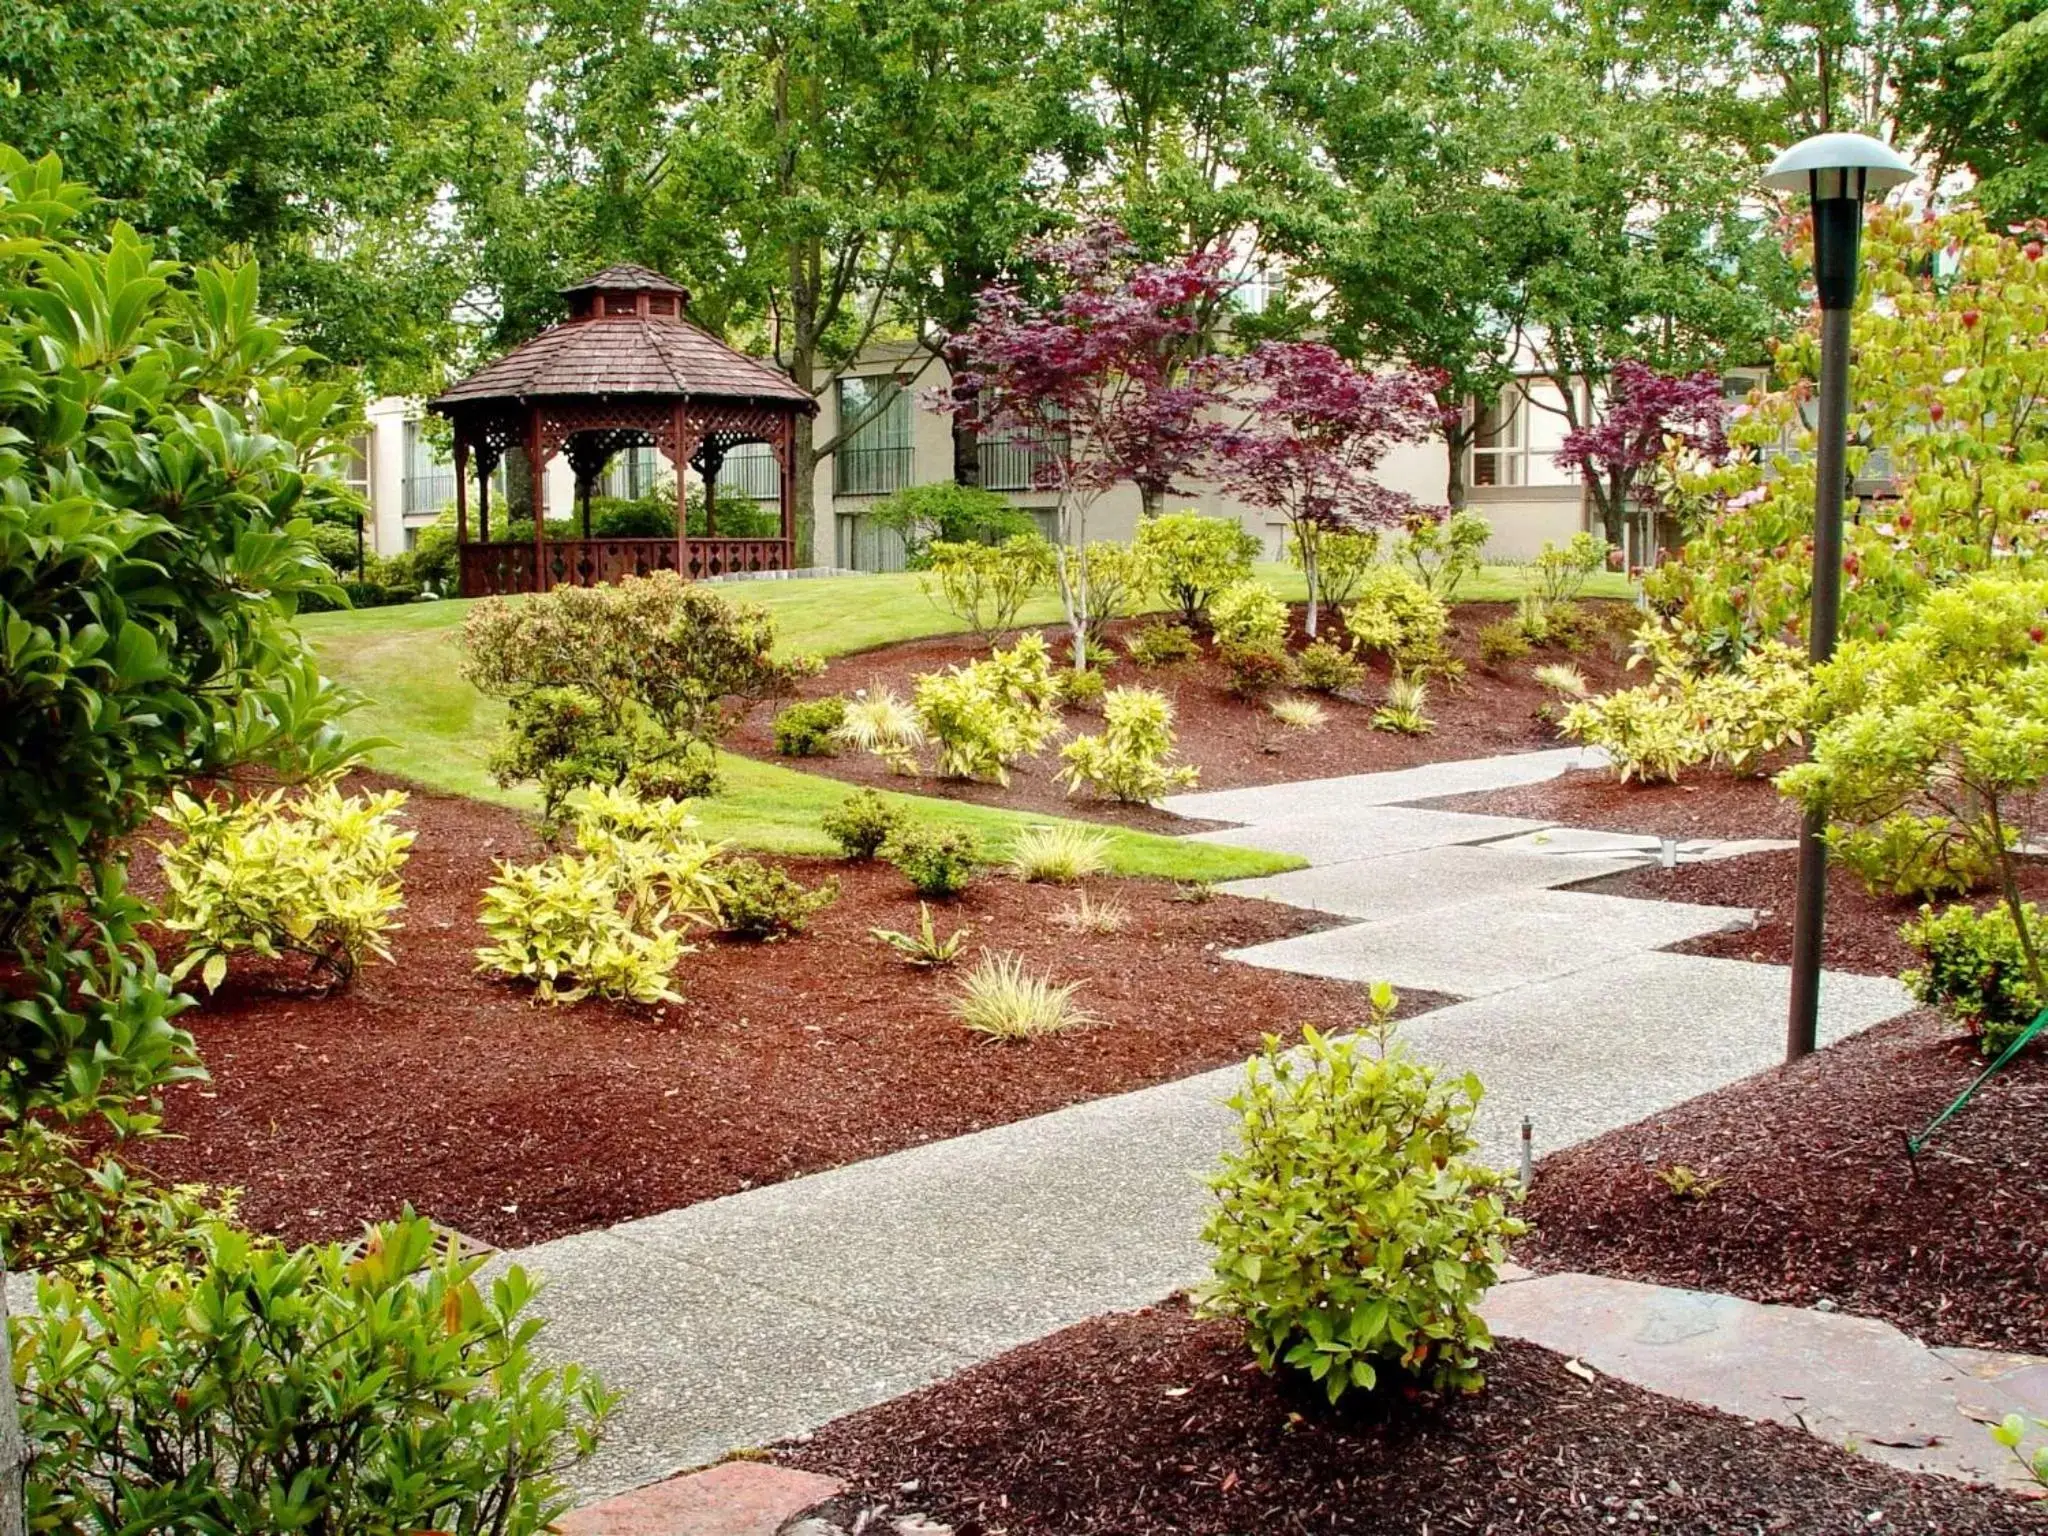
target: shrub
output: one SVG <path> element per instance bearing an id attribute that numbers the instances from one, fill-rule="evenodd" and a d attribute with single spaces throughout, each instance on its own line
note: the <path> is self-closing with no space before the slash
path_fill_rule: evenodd
<path id="1" fill-rule="evenodd" d="M 1276 647 L 1284 645 L 1287 632 L 1287 609 L 1285 603 L 1262 583 L 1249 581 L 1238 583 L 1215 594 L 1209 602 L 1210 625 L 1216 641 L 1223 646 L 1253 647 L 1257 646 Z"/>
<path id="2" fill-rule="evenodd" d="M 1241 1319 L 1261 1367 L 1299 1371 L 1321 1386 L 1333 1404 L 1351 1389 L 1371 1390 L 1385 1373 L 1399 1372 L 1435 1388 L 1471 1391 L 1483 1384 L 1479 1358 L 1492 1342 L 1477 1307 L 1523 1224 L 1510 1215 L 1507 1177 L 1477 1161 L 1472 1122 L 1482 1090 L 1474 1077 L 1442 1082 L 1435 1071 L 1398 1052 L 1375 1058 L 1358 1039 L 1330 1040 L 1309 1028 L 1297 1053 L 1270 1038 L 1230 1105 L 1240 1117 L 1240 1143 L 1210 1182 L 1217 1198 L 1203 1233 L 1215 1250 L 1213 1277 L 1200 1294 L 1206 1310 Z"/>
<path id="3" fill-rule="evenodd" d="M 1518 601 L 1515 624 L 1521 636 L 1531 645 L 1546 645 L 1552 639 L 1551 630 L 1550 602 L 1536 593 L 1524 593 Z"/>
<path id="4" fill-rule="evenodd" d="M 1098 1022 L 1072 1001 L 1080 983 L 1057 985 L 1048 978 L 1029 975 L 1019 954 L 986 955 L 963 980 L 954 1005 L 955 1016 L 970 1030 L 997 1040 L 1019 1040 L 1066 1032 Z"/>
<path id="5" fill-rule="evenodd" d="M 950 965 L 958 956 L 972 929 L 963 925 L 944 939 L 938 938 L 929 904 L 919 901 L 920 924 L 914 935 L 877 927 L 870 929 L 871 936 L 885 944 L 909 965 L 922 969 L 932 969 Z"/>
<path id="6" fill-rule="evenodd" d="M 1071 823 L 1058 823 L 1024 828 L 1012 839 L 1007 861 L 1010 872 L 1023 881 L 1071 884 L 1102 873 L 1107 869 L 1108 834 Z"/>
<path id="7" fill-rule="evenodd" d="M 1294 678 L 1297 685 L 1310 691 L 1336 695 L 1358 686 L 1365 678 L 1366 668 L 1334 642 L 1318 640 L 1304 647 L 1293 659 Z"/>
<path id="8" fill-rule="evenodd" d="M 372 1231 L 359 1256 L 338 1243 L 296 1250 L 216 1224 L 193 1233 L 197 1262 L 101 1267 L 86 1278 L 45 1278 L 36 1308 L 12 1318 L 26 1438 L 37 1449 L 25 1493 L 34 1530 L 202 1531 L 247 1536 L 288 1531 L 489 1531 L 536 1536 L 576 1502 L 561 1474 L 591 1453 L 612 1398 L 577 1366 L 541 1367 L 534 1348 L 545 1325 L 525 1315 L 537 1288 L 518 1265 L 485 1287 L 475 1281 L 482 1260 L 440 1251 L 430 1223 L 412 1214 Z"/>
<path id="9" fill-rule="evenodd" d="M 514 697 L 509 703 L 507 733 L 493 753 L 488 766 L 502 787 L 532 781 L 541 789 L 543 825 L 553 827 L 571 794 L 590 784 L 615 785 L 624 780 L 639 756 L 633 732 L 613 729 L 599 699 L 580 688 L 544 686 Z"/>
<path id="10" fill-rule="evenodd" d="M 1492 532 L 1490 524 L 1477 513 L 1465 508 L 1441 519 L 1424 515 L 1411 520 L 1403 537 L 1396 542 L 1394 558 L 1406 564 L 1426 590 L 1447 604 L 1464 578 L 1479 567 L 1482 552 Z"/>
<path id="11" fill-rule="evenodd" d="M 880 855 L 905 875 L 920 896 L 932 899 L 949 899 L 965 889 L 986 862 L 973 834 L 961 826 L 909 825 L 896 832 L 883 847 Z"/>
<path id="12" fill-rule="evenodd" d="M 1545 602 L 1553 606 L 1576 602 L 1590 576 L 1604 568 L 1609 548 L 1604 539 L 1590 532 L 1583 531 L 1573 535 L 1561 548 L 1545 539 L 1534 562 L 1538 591 Z"/>
<path id="13" fill-rule="evenodd" d="M 1153 623 L 1142 626 L 1126 643 L 1127 652 L 1135 663 L 1147 669 L 1162 667 L 1194 659 L 1201 654 L 1200 645 L 1190 630 L 1179 624 Z"/>
<path id="14" fill-rule="evenodd" d="M 836 743 L 880 756 L 895 773 L 908 775 L 916 773 L 915 752 L 925 744 L 925 734 L 915 711 L 887 687 L 879 687 L 872 693 L 860 689 L 845 706 L 842 724 L 835 733 Z"/>
<path id="15" fill-rule="evenodd" d="M 1404 676 L 1398 672 L 1390 679 L 1384 703 L 1374 712 L 1371 722 L 1374 728 L 1405 735 L 1416 736 L 1427 735 L 1433 728 L 1433 722 L 1426 716 L 1427 686 L 1419 679 Z"/>
<path id="16" fill-rule="evenodd" d="M 1767 756 L 1785 745 L 1802 740 L 1812 707 L 1812 693 L 1806 658 L 1781 642 L 1769 641 L 1746 652 L 1732 669 L 1713 672 L 1694 679 L 1689 697 L 1693 708 L 1703 721 L 1707 755 L 1717 764 L 1738 773 L 1755 772 Z"/>
<path id="17" fill-rule="evenodd" d="M 1004 496 L 988 490 L 944 482 L 905 487 L 872 503 L 866 514 L 875 525 L 897 532 L 904 544 L 906 568 L 915 571 L 929 569 L 935 544 L 999 544 L 1009 539 L 1036 533 L 1035 519 Z"/>
<path id="18" fill-rule="evenodd" d="M 386 937 L 403 902 L 398 877 L 415 837 L 393 821 L 407 797 L 400 791 L 345 798 L 331 782 L 299 795 L 280 790 L 259 798 L 200 801 L 178 791 L 156 815 L 180 836 L 157 844 L 166 891 L 159 916 L 165 928 L 187 937 L 185 953 L 171 974 L 175 981 L 197 969 L 209 991 L 219 986 L 235 953 L 303 959 L 318 987 L 345 988 L 366 955 L 392 959 Z"/>
<path id="19" fill-rule="evenodd" d="M 1134 545 L 1152 572 L 1152 588 L 1180 610 L 1184 625 L 1195 626 L 1214 595 L 1231 586 L 1250 579 L 1260 547 L 1258 540 L 1234 520 L 1208 517 L 1190 510 L 1148 518 L 1140 523 Z"/>
<path id="20" fill-rule="evenodd" d="M 1574 703 L 1560 722 L 1564 735 L 1604 749 L 1621 780 L 1675 781 L 1684 769 L 1708 761 L 1736 772 L 1753 772 L 1770 753 L 1801 736 L 1812 705 L 1805 660 L 1780 642 L 1765 643 L 1744 654 L 1733 669 L 1694 672 L 1677 638 L 1662 630 L 1647 627 L 1638 641 L 1638 655 L 1655 658 L 1656 676 L 1648 685 Z"/>
<path id="21" fill-rule="evenodd" d="M 1444 603 L 1423 584 L 1399 569 L 1379 566 L 1366 575 L 1342 617 L 1346 631 L 1359 651 L 1386 655 L 1399 662 L 1410 663 L 1436 656 L 1442 649 L 1450 619 Z"/>
<path id="22" fill-rule="evenodd" d="M 1359 585 L 1376 563 L 1380 552 L 1381 534 L 1377 529 L 1356 530 L 1329 527 L 1320 533 L 1316 553 L 1319 585 L 1323 598 L 1333 610 L 1340 610 L 1352 600 Z M 1297 547 L 1294 551 L 1296 564 L 1301 558 Z"/>
<path id="23" fill-rule="evenodd" d="M 1900 931 L 1902 937 L 1920 956 L 1923 964 L 1904 973 L 1902 980 L 1918 1001 L 1937 1008 L 1979 1038 L 1981 1049 L 1989 1056 L 2005 1051 L 2048 1001 L 2036 981 L 2026 943 L 2013 911 L 2002 905 L 1980 914 L 1965 904 L 1954 904 L 1937 914 L 1930 909 Z M 2038 912 L 2031 903 L 2021 903 L 2019 920 L 2028 934 L 2040 932 Z"/>
<path id="24" fill-rule="evenodd" d="M 982 660 L 917 678 L 914 705 L 922 731 L 938 747 L 937 771 L 943 776 L 1008 784 L 1010 765 L 1041 750 L 1061 728 L 1050 656 L 1042 635 L 1033 632 L 1020 637 L 1008 651 L 998 649 Z"/>
<path id="25" fill-rule="evenodd" d="M 690 741 L 655 756 L 637 758 L 627 769 L 624 784 L 629 792 L 644 800 L 668 800 L 683 802 L 717 795 L 724 785 L 716 750 L 702 742 Z"/>
<path id="26" fill-rule="evenodd" d="M 834 695 L 789 705 L 776 715 L 772 729 L 779 755 L 797 757 L 832 755 L 836 745 L 836 734 L 846 722 L 846 701 L 841 696 Z"/>
<path id="27" fill-rule="evenodd" d="M 1257 700 L 1277 688 L 1292 686 L 1296 679 L 1293 662 L 1285 649 L 1277 644 L 1245 645 L 1226 644 L 1218 648 L 1218 658 L 1226 670 L 1226 686 L 1233 695 L 1246 700 Z"/>
<path id="28" fill-rule="evenodd" d="M 858 860 L 873 859 L 888 840 L 909 822 L 907 813 L 899 806 L 886 801 L 873 790 L 860 790 L 821 817 L 820 828 L 837 843 L 846 857 Z"/>
<path id="29" fill-rule="evenodd" d="M 1108 624 L 1134 611 L 1153 586 L 1152 567 L 1136 546 L 1107 541 L 1087 543 L 1079 560 L 1085 569 L 1084 631 L 1090 656 L 1105 648 Z"/>
<path id="30" fill-rule="evenodd" d="M 1154 801 L 1169 791 L 1195 784 L 1200 771 L 1191 765 L 1169 765 L 1175 741 L 1172 704 L 1160 693 L 1147 689 L 1122 687 L 1109 691 L 1104 700 L 1104 731 L 1075 739 L 1062 750 L 1063 768 L 1058 776 L 1071 793 L 1084 787 L 1104 797 L 1138 803 Z"/>
<path id="31" fill-rule="evenodd" d="M 1532 648 L 1522 628 L 1516 621 L 1503 619 L 1486 624 L 1478 630 L 1477 641 L 1478 654 L 1482 663 L 1490 667 L 1497 667 L 1527 656 Z"/>
<path id="32" fill-rule="evenodd" d="M 1051 545 L 1036 533 L 1010 537 L 999 544 L 937 542 L 931 545 L 923 586 L 927 594 L 956 617 L 982 641 L 988 644 L 1015 625 L 1023 605 L 1046 585 L 1053 573 L 1054 559 Z"/>
<path id="33" fill-rule="evenodd" d="M 1602 749 L 1621 782 L 1675 782 L 1683 769 L 1705 761 L 1709 749 L 1689 701 L 1678 693 L 1647 686 L 1580 700 L 1569 707 L 1559 724 L 1564 736 Z"/>
<path id="34" fill-rule="evenodd" d="M 1079 708 L 1099 707 L 1108 686 L 1101 671 L 1093 669 L 1083 670 L 1068 668 L 1057 674 L 1056 683 L 1059 698 L 1064 704 Z"/>
<path id="35" fill-rule="evenodd" d="M 1995 861 L 1988 855 L 1992 833 L 1987 826 L 1966 827 L 1942 814 L 1919 815 L 1902 810 L 1871 825 L 1831 827 L 1827 837 L 1832 854 L 1873 893 L 1921 899 L 1944 894 L 1961 894 L 1981 887 L 1995 874 Z"/>
<path id="36" fill-rule="evenodd" d="M 720 887 L 717 899 L 720 931 L 743 940 L 770 941 L 803 933 L 812 915 L 837 899 L 838 881 L 831 878 L 815 889 L 807 888 L 780 867 L 748 858 L 721 860 L 714 870 Z"/>
<path id="37" fill-rule="evenodd" d="M 1328 720 L 1327 710 L 1314 700 L 1292 697 L 1271 700 L 1269 711 L 1275 720 L 1287 728 L 1307 732 L 1318 732 L 1326 727 Z"/>
<path id="38" fill-rule="evenodd" d="M 1547 643 L 1573 653 L 1579 653 L 1589 648 L 1605 634 L 1606 624 L 1600 617 L 1580 604 L 1565 602 L 1550 605 L 1547 615 Z"/>

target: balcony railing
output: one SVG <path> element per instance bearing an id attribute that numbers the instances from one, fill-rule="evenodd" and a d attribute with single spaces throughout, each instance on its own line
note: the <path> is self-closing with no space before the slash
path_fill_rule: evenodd
<path id="1" fill-rule="evenodd" d="M 1041 440 L 1023 437 L 992 437 L 983 439 L 979 451 L 983 486 L 991 491 L 1028 491 L 1040 488 L 1037 476 L 1043 465 L 1067 451 L 1066 439 Z"/>
<path id="2" fill-rule="evenodd" d="M 912 447 L 905 446 L 840 448 L 834 455 L 836 494 L 852 496 L 876 496 L 888 494 L 909 484 L 912 467 Z"/>
<path id="3" fill-rule="evenodd" d="M 437 513 L 453 502 L 455 495 L 455 472 L 452 465 L 406 475 L 403 480 L 403 510 L 406 515 Z"/>

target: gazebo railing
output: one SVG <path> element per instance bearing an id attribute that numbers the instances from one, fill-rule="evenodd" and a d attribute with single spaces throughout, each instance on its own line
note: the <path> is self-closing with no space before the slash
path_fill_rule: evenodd
<path id="1" fill-rule="evenodd" d="M 661 570 L 680 570 L 691 579 L 789 570 L 793 563 L 792 545 L 781 538 L 690 538 L 679 551 L 675 538 L 641 537 L 549 540 L 542 547 L 542 566 L 549 586 L 600 585 Z M 465 597 L 504 595 L 535 591 L 535 546 L 529 541 L 462 544 L 460 548 L 461 594 Z"/>

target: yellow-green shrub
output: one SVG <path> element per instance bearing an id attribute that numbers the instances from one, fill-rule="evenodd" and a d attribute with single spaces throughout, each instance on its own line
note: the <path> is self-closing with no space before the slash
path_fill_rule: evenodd
<path id="1" fill-rule="evenodd" d="M 1191 509 L 1144 519 L 1137 532 L 1134 546 L 1148 565 L 1154 590 L 1180 611 L 1183 623 L 1191 628 L 1214 595 L 1231 585 L 1250 579 L 1260 546 L 1259 541 L 1234 519 L 1207 517 Z"/>
<path id="2" fill-rule="evenodd" d="M 993 545 L 971 542 L 934 541 L 929 547 L 928 566 L 921 582 L 926 594 L 956 616 L 985 643 L 1013 627 L 1024 604 L 1050 581 L 1055 563 L 1051 546 L 1037 534 L 1020 534 Z"/>
<path id="3" fill-rule="evenodd" d="M 1362 575 L 1349 605 L 1342 610 L 1344 628 L 1359 651 L 1384 654 L 1403 663 L 1432 659 L 1441 651 L 1450 620 L 1445 604 L 1426 585 L 1404 571 L 1390 566 L 1377 566 Z"/>
<path id="4" fill-rule="evenodd" d="M 1106 693 L 1103 708 L 1105 727 L 1100 734 L 1081 736 L 1062 749 L 1063 767 L 1058 777 L 1072 792 L 1085 787 L 1100 795 L 1127 802 L 1151 802 L 1171 790 L 1194 785 L 1200 773 L 1193 765 L 1169 765 L 1175 742 L 1172 705 L 1163 694 L 1144 688 L 1120 687 Z"/>
<path id="5" fill-rule="evenodd" d="M 1284 642 L 1287 630 L 1287 609 L 1285 603 L 1267 587 L 1257 581 L 1244 581 L 1223 589 L 1211 598 L 1208 608 L 1212 632 L 1219 645 L 1248 648 L 1281 646 Z"/>
<path id="6" fill-rule="evenodd" d="M 219 987 L 234 953 L 306 959 L 316 984 L 345 987 L 366 955 L 392 958 L 386 938 L 403 903 L 398 875 L 415 837 L 393 821 L 408 797 L 399 790 L 345 798 L 331 782 L 300 794 L 282 790 L 257 798 L 198 800 L 180 791 L 155 814 L 181 836 L 158 844 L 166 891 L 159 917 L 166 929 L 187 936 L 187 949 L 172 974 L 178 980 L 198 969 L 208 989 Z"/>
<path id="7" fill-rule="evenodd" d="M 995 650 L 988 658 L 915 679 L 914 706 L 923 735 L 938 748 L 937 771 L 943 776 L 1008 784 L 1008 768 L 1018 760 L 1041 751 L 1061 727 L 1058 705 L 1059 690 L 1044 637 L 1035 632 L 1021 636 L 1009 650 Z"/>

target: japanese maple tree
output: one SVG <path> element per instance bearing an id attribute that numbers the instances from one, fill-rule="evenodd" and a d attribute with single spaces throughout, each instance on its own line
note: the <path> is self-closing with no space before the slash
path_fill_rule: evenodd
<path id="1" fill-rule="evenodd" d="M 1221 484 L 1243 501 L 1278 513 L 1286 520 L 1308 585 L 1307 632 L 1315 635 L 1322 594 L 1317 551 L 1326 532 L 1395 526 L 1419 516 L 1441 516 L 1442 509 L 1421 506 L 1409 495 L 1381 484 L 1373 475 L 1389 450 L 1400 442 L 1424 440 L 1441 429 L 1440 377 L 1418 369 L 1374 373 L 1359 369 L 1326 344 L 1267 342 L 1215 373 L 1249 409 L 1244 422 L 1216 433 L 1216 458 Z"/>
<path id="2" fill-rule="evenodd" d="M 1652 471 L 1675 447 L 1709 463 L 1719 464 L 1728 456 L 1726 429 L 1728 410 L 1718 375 L 1709 368 L 1690 375 L 1664 374 L 1632 359 L 1614 365 L 1605 407 L 1597 421 L 1572 429 L 1554 458 L 1562 468 L 1579 471 L 1593 499 L 1610 545 L 1619 543 L 1627 506 L 1652 501 Z"/>
<path id="3" fill-rule="evenodd" d="M 971 420 L 978 434 L 1022 437 L 1039 455 L 1035 482 L 1056 494 L 1057 575 L 1077 667 L 1086 664 L 1087 514 L 1097 499 L 1121 481 L 1136 483 L 1150 512 L 1171 492 L 1173 480 L 1201 459 L 1213 428 L 1207 415 L 1219 396 L 1199 361 L 1204 349 L 1203 318 L 1228 291 L 1227 253 L 1197 250 L 1160 263 L 1143 261 L 1119 225 L 1098 222 L 1077 234 L 1035 242 L 1025 250 L 1051 296 L 1037 301 L 1018 284 L 993 284 L 979 294 L 973 323 L 951 339 L 953 384 L 939 406 Z"/>

